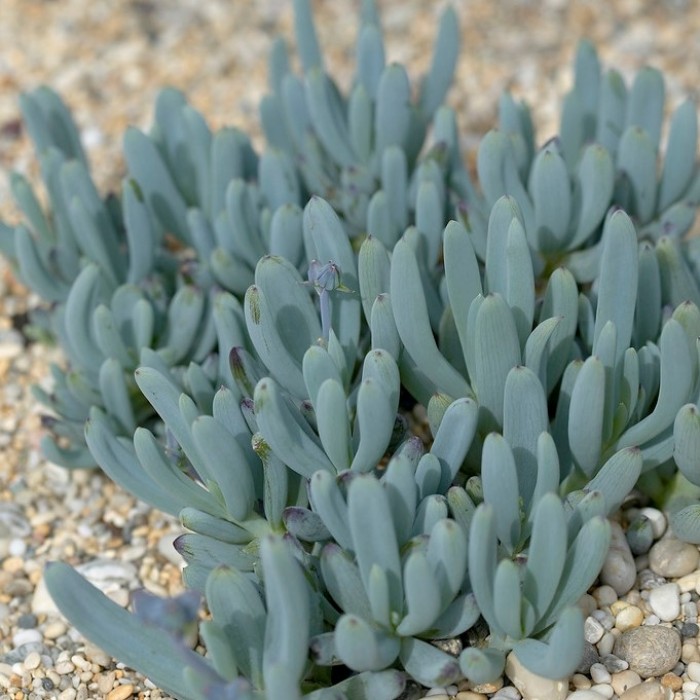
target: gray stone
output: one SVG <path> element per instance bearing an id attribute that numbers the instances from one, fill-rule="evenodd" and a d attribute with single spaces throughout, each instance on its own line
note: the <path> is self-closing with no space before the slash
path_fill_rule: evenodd
<path id="1" fill-rule="evenodd" d="M 599 662 L 600 658 L 598 652 L 593 644 L 586 642 L 584 645 L 584 653 L 581 661 L 576 670 L 577 673 L 588 674 L 592 665 Z"/>
<path id="2" fill-rule="evenodd" d="M 696 637 L 700 631 L 700 627 L 695 623 L 687 622 L 682 625 L 681 631 L 681 635 L 685 638 L 689 638 Z"/>
<path id="3" fill-rule="evenodd" d="M 675 538 L 667 537 L 654 544 L 649 552 L 649 568 L 657 574 L 667 578 L 678 578 L 689 574 L 696 570 L 700 561 L 700 555 L 697 546 L 683 542 Z"/>
<path id="4" fill-rule="evenodd" d="M 610 548 L 601 572 L 600 579 L 603 583 L 612 587 L 619 596 L 623 595 L 633 588 L 636 577 L 636 567 L 634 559 L 624 533 L 619 523 L 612 521 L 611 526 L 612 534 Z"/>
<path id="5" fill-rule="evenodd" d="M 643 678 L 662 675 L 672 670 L 680 659 L 681 653 L 681 637 L 675 629 L 659 625 L 643 626 L 626 631 L 615 642 L 613 654 L 629 663 L 629 668 L 637 673 Z"/>

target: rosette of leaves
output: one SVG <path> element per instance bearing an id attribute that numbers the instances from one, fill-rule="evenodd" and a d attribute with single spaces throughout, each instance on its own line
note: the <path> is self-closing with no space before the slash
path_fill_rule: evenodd
<path id="1" fill-rule="evenodd" d="M 615 512 L 637 481 L 644 459 L 638 448 L 627 448 L 614 453 L 592 478 L 585 479 L 580 489 L 570 490 L 563 501 L 560 496 L 562 473 L 556 442 L 548 428 L 546 399 L 543 387 L 533 370 L 519 365 L 508 372 L 504 397 L 509 407 L 503 433 L 491 432 L 485 438 L 481 454 L 480 476 L 471 478 L 464 489 L 454 486 L 447 494 L 456 518 L 469 521 L 468 569 L 471 589 L 490 632 L 487 643 L 473 644 L 460 655 L 461 671 L 475 683 L 491 681 L 502 673 L 506 653 L 512 649 L 530 671 L 551 678 L 566 678 L 578 665 L 583 649 L 583 620 L 575 604 L 597 577 L 606 556 L 610 533 L 606 517 Z"/>
<path id="2" fill-rule="evenodd" d="M 66 367 L 52 366 L 53 387 L 48 391 L 35 386 L 35 394 L 53 413 L 44 419 L 51 433 L 43 439 L 43 450 L 50 460 L 68 467 L 94 466 L 95 460 L 84 444 L 83 425 L 93 407 L 104 412 L 117 434 L 131 435 L 136 426 L 151 421 L 153 413 L 133 382 L 133 372 L 147 350 L 153 351 L 150 357 L 180 373 L 193 391 L 202 374 L 216 383 L 219 368 L 213 358 L 218 340 L 242 341 L 230 303 L 219 301 L 215 291 L 195 285 L 181 270 L 181 256 L 164 242 L 163 233 L 151 217 L 142 189 L 132 180 L 125 180 L 121 201 L 112 195 L 102 201 L 90 177 L 75 123 L 57 95 L 44 87 L 22 97 L 23 114 L 36 149 L 48 195 L 50 213 L 45 213 L 29 183 L 19 175 L 12 176 L 12 189 L 26 222 L 4 236 L 5 251 L 17 267 L 20 277 L 50 305 L 33 316 L 59 342 L 66 355 Z M 186 369 L 190 362 L 205 363 L 206 368 Z"/>
<path id="3" fill-rule="evenodd" d="M 700 197 L 700 180 L 697 162 L 697 116 L 695 106 L 689 99 L 677 108 L 671 119 L 664 159 L 661 163 L 661 136 L 664 108 L 663 74 L 650 67 L 640 71 L 629 89 L 615 69 L 602 74 L 595 49 L 585 41 L 579 46 L 574 67 L 574 86 L 564 100 L 559 135 L 536 151 L 534 128 L 527 105 L 517 103 L 507 94 L 500 100 L 499 130 L 488 133 L 480 143 L 477 168 L 481 194 L 466 200 L 463 218 L 473 235 L 475 249 L 481 261 L 485 258 L 489 210 L 504 193 L 517 199 L 528 241 L 537 265 L 553 269 L 558 265 L 566 265 L 580 282 L 591 282 L 595 278 L 602 254 L 601 229 L 606 212 L 611 206 L 622 207 L 634 220 L 640 240 L 667 247 L 678 242 L 692 227 Z"/>
<path id="4" fill-rule="evenodd" d="M 345 95 L 326 71 L 308 0 L 298 0 L 294 2 L 296 42 L 302 65 L 303 78 L 292 73 L 286 45 L 279 39 L 271 52 L 269 74 L 270 94 L 263 99 L 260 109 L 262 125 L 269 144 L 289 154 L 297 165 L 306 190 L 329 201 L 343 218 L 352 234 L 380 228 L 392 243 L 407 226 L 418 188 L 413 176 L 429 125 L 435 118 L 433 138 L 435 145 L 422 163 L 439 182 L 439 186 L 463 190 L 470 185 L 460 158 L 453 112 L 440 106 L 452 81 L 458 53 L 459 33 L 455 11 L 449 7 L 442 14 L 432 62 L 414 101 L 406 69 L 398 64 L 387 64 L 378 14 L 374 1 L 363 1 L 357 45 L 357 68 L 349 94 Z"/>
<path id="5" fill-rule="evenodd" d="M 133 614 L 116 605 L 68 566 L 60 563 L 50 565 L 45 578 L 50 592 L 60 609 L 86 637 L 112 655 L 147 676 L 162 689 L 180 700 L 262 700 L 280 697 L 313 700 L 394 700 L 404 687 L 404 675 L 397 671 L 357 674 L 334 685 L 327 682 L 325 670 L 309 661 L 309 639 L 320 630 L 319 600 L 308 585 L 304 571 L 292 548 L 280 536 L 267 536 L 260 542 L 260 570 L 264 580 L 263 584 L 234 569 L 222 566 L 213 571 L 206 581 L 206 599 L 210 617 L 198 624 L 199 595 L 188 592 L 177 598 L 164 600 L 143 591 L 133 595 Z M 198 631 L 200 641 L 206 645 L 206 657 L 192 650 L 192 632 Z"/>
<path id="6" fill-rule="evenodd" d="M 683 275 L 674 275 L 664 293 L 663 262 L 647 246 L 638 244 L 633 222 L 621 210 L 607 217 L 602 236 L 602 265 L 590 290 L 580 289 L 566 268 L 560 268 L 537 284 L 522 222 L 513 199 L 503 198 L 494 206 L 489 222 L 487 255 L 483 275 L 469 234 L 456 222 L 449 223 L 444 232 L 445 296 L 449 305 L 443 315 L 438 343 L 432 338 L 428 296 L 423 292 L 416 254 L 409 239 L 398 242 L 390 263 L 391 307 L 403 346 L 399 363 L 403 382 L 420 400 L 427 401 L 435 393 L 476 397 L 480 407 L 479 434 L 506 427 L 512 408 L 504 390 L 510 369 L 521 364 L 532 370 L 546 390 L 552 413 L 544 406 L 539 421 L 554 435 L 562 462 L 562 477 L 574 472 L 591 477 L 614 452 L 633 445 L 642 448 L 646 471 L 670 461 L 673 454 L 673 421 L 680 408 L 698 395 L 698 308 L 693 302 L 682 302 Z M 665 310 L 671 299 L 679 304 L 670 316 Z"/>

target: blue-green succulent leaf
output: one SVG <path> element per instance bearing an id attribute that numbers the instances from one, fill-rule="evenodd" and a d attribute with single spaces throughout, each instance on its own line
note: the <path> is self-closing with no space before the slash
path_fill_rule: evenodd
<path id="1" fill-rule="evenodd" d="M 163 653 L 168 644 L 167 635 L 161 630 L 147 625 L 111 600 L 65 563 L 59 562 L 50 565 L 45 572 L 44 579 L 52 597 L 66 617 L 88 638 L 111 656 L 118 658 L 131 667 L 139 670 L 166 692 L 185 700 L 196 700 L 196 696 L 189 693 L 182 677 L 183 668 L 187 666 L 210 668 L 212 679 L 217 678 L 214 670 L 196 653 L 183 648 L 183 656 Z"/>
<path id="2" fill-rule="evenodd" d="M 520 540 L 520 496 L 518 488 L 518 474 L 514 457 L 509 444 L 504 437 L 496 433 L 490 433 L 484 441 L 482 456 L 482 483 L 485 502 L 491 504 L 494 508 L 494 519 L 495 529 L 499 540 L 511 552 Z"/>
<path id="3" fill-rule="evenodd" d="M 260 432 L 277 456 L 295 471 L 306 478 L 310 478 L 317 470 L 335 471 L 332 463 L 327 457 L 319 440 L 304 425 L 305 419 L 291 406 L 274 380 L 270 378 L 263 378 L 255 388 L 254 402 L 255 414 Z"/>
<path id="4" fill-rule="evenodd" d="M 443 687 L 455 682 L 460 678 L 461 674 L 458 660 L 452 656 L 432 645 L 419 639 L 410 637 L 401 640 L 400 659 L 403 666 L 410 676 L 423 685 L 430 687 Z"/>
<path id="5" fill-rule="evenodd" d="M 505 654 L 502 650 L 488 647 L 480 648 L 472 646 L 467 648 L 461 653 L 459 658 L 460 668 L 463 674 L 473 683 L 477 684 L 491 682 L 502 675 L 505 664 Z"/>
<path id="6" fill-rule="evenodd" d="M 332 598 L 343 612 L 354 614 L 367 619 L 371 619 L 372 613 L 369 599 L 357 566 L 346 552 L 344 552 L 336 543 L 331 543 L 324 546 L 320 558 L 320 565 L 324 584 Z"/>
<path id="7" fill-rule="evenodd" d="M 602 446 L 602 437 L 605 401 L 605 368 L 601 360 L 592 355 L 583 364 L 574 382 L 568 409 L 568 442 L 573 456 L 580 468 L 587 474 L 592 474 L 599 462 Z"/>
<path id="8" fill-rule="evenodd" d="M 657 400 L 652 412 L 625 432 L 616 443 L 616 449 L 643 444 L 656 437 L 665 429 L 672 424 L 679 409 L 689 400 L 693 384 L 693 371 L 695 358 L 691 353 L 684 330 L 680 323 L 674 319 L 670 319 L 664 326 L 659 343 L 661 355 L 660 386 Z"/>
<path id="9" fill-rule="evenodd" d="M 445 412 L 435 435 L 430 453 L 440 460 L 441 468 L 441 475 L 438 493 L 444 494 L 455 479 L 471 445 L 476 432 L 478 420 L 478 407 L 475 401 L 469 398 L 463 398 L 451 403 Z"/>
<path id="10" fill-rule="evenodd" d="M 676 464 L 685 477 L 694 484 L 700 485 L 700 417 L 697 406 L 693 404 L 686 404 L 680 408 L 674 420 L 673 433 L 674 440 L 673 457 Z"/>
<path id="11" fill-rule="evenodd" d="M 555 595 L 566 560 L 567 538 L 566 522 L 561 501 L 556 494 L 551 492 L 546 494 L 534 505 L 532 515 L 532 529 L 525 567 L 523 585 L 523 595 L 532 605 L 538 618 L 542 617 L 549 607 Z"/>
<path id="12" fill-rule="evenodd" d="M 575 606 L 564 609 L 552 630 L 546 643 L 533 639 L 525 639 L 515 643 L 514 652 L 523 665 L 532 672 L 550 679 L 564 679 L 569 677 L 579 665 L 584 652 L 583 617 L 581 609 Z"/>
<path id="13" fill-rule="evenodd" d="M 336 379 L 327 379 L 319 387 L 314 405 L 319 437 L 324 450 L 337 472 L 344 471 L 350 467 L 350 429 L 346 404 L 347 399 L 341 384 Z"/>
<path id="14" fill-rule="evenodd" d="M 458 396 L 471 396 L 471 389 L 461 376 L 442 356 L 433 338 L 419 270 L 414 251 L 406 241 L 400 240 L 394 249 L 391 268 L 391 301 L 397 328 L 403 342 L 414 361 L 422 368 L 439 387 Z"/>
<path id="15" fill-rule="evenodd" d="M 659 185 L 657 210 L 663 211 L 683 196 L 689 186 L 696 169 L 696 152 L 698 129 L 696 106 L 692 100 L 686 100 L 676 109 L 671 120 L 663 170 Z"/>
<path id="16" fill-rule="evenodd" d="M 235 569 L 227 567 L 217 567 L 209 576 L 206 583 L 206 600 L 214 621 L 222 627 L 231 652 L 241 673 L 257 687 L 261 687 L 263 682 L 262 674 L 266 611 L 259 591 L 249 578 Z"/>
<path id="17" fill-rule="evenodd" d="M 362 618 L 351 614 L 345 614 L 339 619 L 335 629 L 335 644 L 338 655 L 346 666 L 355 671 L 379 671 L 386 668 L 392 664 L 399 654 L 400 646 L 399 638 L 391 636 L 376 628 Z"/>
<path id="18" fill-rule="evenodd" d="M 611 457 L 606 462 L 592 479 L 588 482 L 584 488 L 587 492 L 598 491 L 604 496 L 607 508 L 607 512 L 610 516 L 617 511 L 625 497 L 631 492 L 641 473 L 643 460 L 641 451 L 637 448 L 631 447 L 617 452 Z"/>
<path id="19" fill-rule="evenodd" d="M 392 610 L 400 610 L 402 605 L 401 580 L 401 566 L 397 540 L 388 499 L 383 487 L 377 479 L 369 475 L 359 475 L 353 479 L 348 488 L 348 521 L 357 561 L 364 584 L 368 586 L 371 568 L 376 564 L 386 572 L 389 586 L 389 598 Z M 382 532 L 382 537 L 375 537 L 378 532 Z"/>

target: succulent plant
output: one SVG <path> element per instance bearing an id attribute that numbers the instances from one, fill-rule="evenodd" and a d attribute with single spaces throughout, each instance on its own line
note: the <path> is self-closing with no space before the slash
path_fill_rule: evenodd
<path id="1" fill-rule="evenodd" d="M 323 58 L 308 0 L 295 0 L 295 34 L 303 71 L 303 79 L 291 73 L 287 48 L 281 39 L 274 45 L 269 62 L 269 94 L 261 102 L 260 111 L 263 130 L 271 146 L 287 154 L 297 166 L 304 187 L 309 194 L 322 196 L 340 213 L 351 232 L 360 233 L 380 221 L 385 235 L 395 239 L 407 225 L 409 208 L 412 204 L 407 188 L 414 175 L 429 124 L 435 118 L 435 141 L 455 185 L 466 178 L 454 134 L 454 115 L 441 105 L 452 81 L 458 53 L 459 35 L 456 12 L 448 6 L 442 14 L 431 67 L 421 83 L 418 97 L 414 102 L 406 69 L 399 64 L 386 62 L 379 18 L 373 0 L 362 2 L 361 22 L 357 42 L 357 67 L 350 93 L 344 96 L 333 78 L 325 72 Z"/>
<path id="2" fill-rule="evenodd" d="M 593 48 L 583 43 L 576 57 L 574 88 L 565 100 L 560 135 L 537 151 L 530 112 L 505 94 L 500 103 L 500 129 L 487 134 L 479 149 L 475 187 L 461 160 L 454 112 L 441 104 L 454 72 L 458 44 L 455 12 L 449 7 L 442 16 L 432 64 L 414 101 L 405 68 L 386 63 L 375 3 L 363 2 L 355 78 L 347 97 L 325 71 L 308 0 L 295 1 L 295 25 L 304 78 L 293 75 L 283 43 L 275 43 L 270 60 L 270 93 L 261 104 L 261 120 L 270 148 L 258 156 L 242 131 L 213 131 L 176 89 L 161 92 L 149 134 L 130 128 L 123 143 L 129 172 L 120 196 L 101 199 L 90 179 L 76 128 L 60 98 L 46 88 L 23 97 L 23 110 L 48 189 L 50 212 L 45 214 L 27 181 L 14 175 L 12 189 L 27 222 L 15 230 L 0 226 L 0 247 L 49 306 L 43 322 L 65 350 L 67 368 L 53 368 L 54 389 L 36 394 L 55 413 L 45 451 L 52 460 L 76 467 L 96 461 L 112 479 L 151 505 L 178 516 L 187 531 L 174 545 L 186 561 L 183 578 L 190 591 L 170 601 L 139 593 L 132 614 L 116 606 L 63 563 L 48 568 L 46 582 L 59 607 L 86 636 L 182 700 L 261 700 L 280 696 L 316 700 L 393 700 L 409 678 L 427 686 L 494 680 L 511 650 L 534 673 L 561 679 L 575 670 L 583 650 L 582 617 L 575 603 L 599 575 L 610 537 L 608 518 L 636 486 L 669 510 L 676 534 L 700 542 L 700 343 L 700 243 L 686 239 L 700 197 L 695 110 L 686 102 L 674 114 L 658 179 L 664 87 L 659 73 L 645 68 L 628 91 L 617 73 L 602 74 Z M 430 435 L 411 435 L 406 410 L 409 395 L 424 407 Z M 650 535 L 641 522 L 630 539 L 642 551 Z M 447 639 L 469 640 L 457 655 L 441 648 Z M 198 624 L 200 596 L 210 614 Z"/>

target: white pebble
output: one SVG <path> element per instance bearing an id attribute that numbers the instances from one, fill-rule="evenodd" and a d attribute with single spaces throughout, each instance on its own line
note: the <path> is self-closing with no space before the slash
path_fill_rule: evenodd
<path id="1" fill-rule="evenodd" d="M 699 682 L 693 681 L 687 681 L 682 684 L 682 689 L 684 692 L 697 693 L 700 686 Z"/>
<path id="2" fill-rule="evenodd" d="M 593 690 L 589 689 L 583 690 L 577 690 L 567 696 L 566 700 L 603 700 L 604 696 Z"/>
<path id="3" fill-rule="evenodd" d="M 643 626 L 654 626 L 659 624 L 660 623 L 660 619 L 656 614 L 652 614 L 645 618 L 645 619 L 643 623 Z"/>
<path id="4" fill-rule="evenodd" d="M 661 620 L 668 622 L 676 620 L 680 613 L 679 586 L 675 583 L 669 583 L 650 590 L 648 602 L 651 609 Z"/>
<path id="5" fill-rule="evenodd" d="M 610 683 L 611 679 L 611 675 L 606 668 L 602 663 L 594 663 L 590 668 L 590 675 L 592 679 L 595 684 Z"/>
<path id="6" fill-rule="evenodd" d="M 691 681 L 700 682 L 700 662 L 689 662 L 686 668 L 686 672 Z"/>
<path id="7" fill-rule="evenodd" d="M 27 548 L 26 542 L 19 538 L 15 538 L 10 541 L 8 549 L 9 554 L 16 557 L 23 557 L 26 552 Z"/>
<path id="8" fill-rule="evenodd" d="M 678 579 L 677 582 L 681 591 L 684 592 L 691 592 L 695 591 L 697 587 L 700 582 L 700 570 L 691 573 Z"/>
<path id="9" fill-rule="evenodd" d="M 645 517 L 649 520 L 652 527 L 652 531 L 655 539 L 659 539 L 665 532 L 667 525 L 666 519 L 663 513 L 657 509 L 649 507 L 646 507 L 641 509 L 639 514 Z"/>
<path id="10" fill-rule="evenodd" d="M 597 684 L 592 686 L 591 690 L 595 692 L 608 700 L 609 700 L 613 697 L 614 693 L 612 686 L 608 684 Z"/>
<path id="11" fill-rule="evenodd" d="M 19 647 L 25 644 L 42 642 L 42 635 L 37 629 L 19 629 L 13 636 L 12 640 L 15 647 Z"/>

